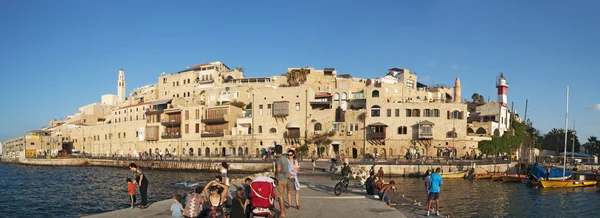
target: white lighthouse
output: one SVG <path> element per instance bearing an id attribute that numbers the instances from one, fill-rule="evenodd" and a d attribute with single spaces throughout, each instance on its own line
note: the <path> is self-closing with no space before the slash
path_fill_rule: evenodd
<path id="1" fill-rule="evenodd" d="M 507 83 L 503 73 L 500 73 L 499 77 L 497 79 L 496 88 L 497 86 L 498 94 L 498 102 L 502 104 L 502 106 L 506 107 L 508 106 L 507 95 L 507 90 L 509 87 L 508 83 Z"/>

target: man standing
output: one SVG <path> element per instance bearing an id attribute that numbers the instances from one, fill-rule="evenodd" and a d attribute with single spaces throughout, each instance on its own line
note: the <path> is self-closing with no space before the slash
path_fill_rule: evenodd
<path id="1" fill-rule="evenodd" d="M 314 173 L 316 165 L 317 155 L 316 156 L 316 151 L 313 151 L 313 154 L 311 155 L 312 169 L 312 173 Z"/>
<path id="2" fill-rule="evenodd" d="M 285 206 L 283 197 L 286 192 L 287 185 L 289 178 L 289 162 L 287 158 L 282 155 L 283 149 L 282 145 L 275 145 L 275 151 L 277 158 L 275 162 L 276 166 L 276 170 L 275 175 L 278 181 L 277 188 L 277 193 L 276 198 L 279 200 L 280 212 L 281 210 L 280 217 L 286 217 Z"/>
<path id="3" fill-rule="evenodd" d="M 435 172 L 430 177 L 429 192 L 428 201 L 426 205 L 426 207 L 427 211 L 426 216 L 430 216 L 430 211 L 431 204 L 435 199 L 436 205 L 436 215 L 440 216 L 439 215 L 439 193 L 440 195 L 441 186 L 443 183 L 441 175 L 439 173 L 441 172 L 441 168 L 438 167 Z"/>

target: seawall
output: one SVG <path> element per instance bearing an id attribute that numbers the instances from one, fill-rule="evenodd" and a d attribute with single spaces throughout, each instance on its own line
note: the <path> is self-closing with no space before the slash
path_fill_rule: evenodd
<path id="1" fill-rule="evenodd" d="M 76 158 L 72 158 L 68 159 L 23 159 L 15 163 L 26 165 L 55 166 L 91 166 L 114 167 L 126 167 L 132 162 L 143 168 L 149 169 L 170 170 L 183 170 L 206 171 L 218 171 L 221 165 L 221 161 L 160 161 L 138 160 L 116 160 L 98 159 Z M 236 162 L 232 164 L 231 163 L 229 171 L 232 173 L 254 173 L 263 172 L 272 168 L 272 162 L 240 163 Z"/>
<path id="2" fill-rule="evenodd" d="M 465 171 L 471 168 L 471 165 L 437 165 L 433 164 L 421 165 L 400 165 L 376 164 L 375 171 L 382 167 L 386 175 L 395 176 L 415 176 L 424 175 L 428 169 L 434 170 L 439 167 L 441 168 L 443 172 L 450 172 Z M 517 162 L 513 162 L 509 164 L 491 164 L 475 165 L 475 173 L 501 172 L 505 172 L 507 171 L 516 173 L 517 169 L 514 168 Z M 359 168 L 364 169 L 368 172 L 373 164 L 354 164 L 355 167 Z"/>

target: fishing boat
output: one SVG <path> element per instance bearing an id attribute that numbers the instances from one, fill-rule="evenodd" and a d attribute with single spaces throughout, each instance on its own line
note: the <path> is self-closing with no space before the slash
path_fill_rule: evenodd
<path id="1" fill-rule="evenodd" d="M 597 183 L 597 181 L 579 179 L 581 180 L 565 179 L 560 180 L 545 180 L 539 181 L 543 188 L 565 188 L 578 187 L 595 186 Z M 567 140 L 568 140 L 567 133 L 568 135 L 568 122 L 569 94 L 569 87 L 567 86 L 567 98 L 566 114 L 565 133 L 564 152 L 563 165 L 563 169 L 566 169 Z M 563 170 L 563 179 L 567 175 L 565 170 Z"/>
<path id="2" fill-rule="evenodd" d="M 476 174 L 475 178 L 478 179 L 492 179 L 493 176 L 500 176 L 504 173 L 501 173 L 497 172 L 495 173 L 491 172 L 493 173 L 487 172 L 489 173 L 480 174 Z"/>
<path id="3" fill-rule="evenodd" d="M 527 178 L 526 175 L 520 174 L 508 174 L 510 175 L 506 175 L 502 176 L 502 181 L 505 182 L 521 182 L 522 180 Z"/>
<path id="4" fill-rule="evenodd" d="M 441 173 L 439 174 L 443 177 L 442 178 L 448 179 L 457 178 L 464 178 L 466 172 L 449 172 L 447 173 Z"/>

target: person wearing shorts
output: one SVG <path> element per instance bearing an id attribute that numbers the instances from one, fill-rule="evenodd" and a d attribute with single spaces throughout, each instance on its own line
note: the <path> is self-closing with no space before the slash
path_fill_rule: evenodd
<path id="1" fill-rule="evenodd" d="M 392 179 L 389 183 L 389 184 L 383 186 L 379 192 L 377 194 L 380 199 L 385 202 L 388 206 L 393 206 L 391 205 L 391 201 L 387 195 L 387 191 L 391 190 L 395 190 L 395 181 L 393 180 Z"/>
<path id="2" fill-rule="evenodd" d="M 432 201 L 436 201 L 436 215 L 440 216 L 439 215 L 439 198 L 441 187 L 443 183 L 441 175 L 439 173 L 441 172 L 441 168 L 437 168 L 435 172 L 436 173 L 431 174 L 429 181 L 429 191 L 428 200 L 426 206 L 427 211 L 425 215 L 429 217 L 430 211 L 430 209 Z"/>
<path id="3" fill-rule="evenodd" d="M 283 197 L 286 192 L 286 190 L 289 178 L 289 162 L 287 158 L 283 154 L 283 147 L 280 145 L 276 145 L 275 150 L 277 158 L 275 162 L 276 168 L 275 176 L 278 182 L 277 187 L 277 191 L 276 198 L 278 199 L 280 208 L 280 217 L 286 217 L 284 198 Z"/>

